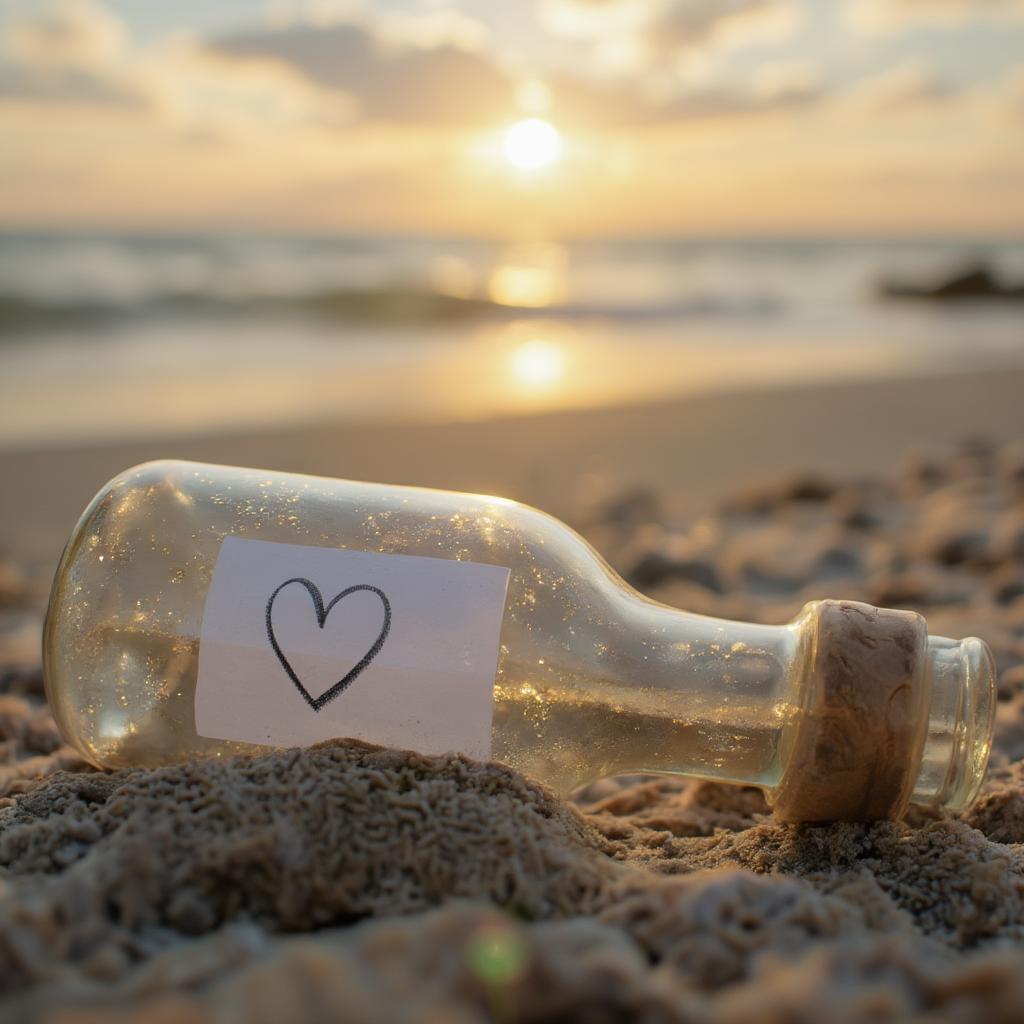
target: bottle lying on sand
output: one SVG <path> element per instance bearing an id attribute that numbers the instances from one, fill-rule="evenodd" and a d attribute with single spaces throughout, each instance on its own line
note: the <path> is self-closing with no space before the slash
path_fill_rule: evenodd
<path id="1" fill-rule="evenodd" d="M 911 803 L 958 812 L 974 799 L 988 759 L 995 702 L 994 664 L 984 642 L 930 637 L 920 615 L 840 601 L 812 602 L 788 625 L 764 626 L 692 615 L 647 599 L 629 587 L 579 535 L 541 511 L 501 498 L 179 462 L 156 462 L 128 470 L 105 486 L 86 510 L 68 543 L 53 585 L 44 634 L 44 679 L 52 712 L 69 742 L 97 766 L 157 765 L 196 756 L 223 756 L 348 737 L 432 753 L 455 751 L 503 762 L 562 791 L 622 771 L 672 773 L 762 788 L 779 816 L 787 820 L 862 820 L 900 816 Z"/>

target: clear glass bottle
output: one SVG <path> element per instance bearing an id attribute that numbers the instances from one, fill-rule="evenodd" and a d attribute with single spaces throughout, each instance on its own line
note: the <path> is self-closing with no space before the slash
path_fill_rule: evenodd
<path id="1" fill-rule="evenodd" d="M 228 536 L 373 552 L 419 555 L 501 565 L 510 569 L 494 688 L 492 756 L 563 792 L 608 774 L 638 771 L 665 772 L 762 787 L 772 799 L 807 740 L 801 729 L 816 713 L 810 689 L 821 642 L 821 609 L 816 602 L 789 625 L 767 626 L 706 618 L 650 601 L 629 587 L 581 537 L 559 521 L 535 509 L 502 498 L 180 462 L 154 462 L 130 469 L 105 485 L 82 516 L 66 548 L 54 582 L 43 638 L 46 693 L 57 723 L 73 746 L 97 766 L 157 765 L 195 756 L 252 752 L 254 747 L 198 736 L 194 712 L 200 630 L 204 606 L 221 543 Z M 984 643 L 923 637 L 919 693 L 903 757 L 913 763 L 904 801 L 959 810 L 974 798 L 987 762 L 994 706 L 994 671 Z M 824 810 L 799 817 L 858 816 Z"/>

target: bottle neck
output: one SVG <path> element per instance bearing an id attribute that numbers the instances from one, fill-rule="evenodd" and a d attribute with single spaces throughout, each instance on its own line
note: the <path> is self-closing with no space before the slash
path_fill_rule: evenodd
<path id="1" fill-rule="evenodd" d="M 642 727 L 651 741 L 615 748 L 607 773 L 649 770 L 762 787 L 773 802 L 782 797 L 781 816 L 793 816 L 793 786 L 813 798 L 795 820 L 900 816 L 909 802 L 957 813 L 973 802 L 983 777 L 991 743 L 995 702 L 995 668 L 987 645 L 973 637 L 960 641 L 928 636 L 923 618 L 913 613 L 882 610 L 851 602 L 812 602 L 787 626 L 767 626 L 692 615 L 627 593 L 620 600 L 608 656 L 621 708 L 641 706 L 658 728 Z"/>
<path id="2" fill-rule="evenodd" d="M 595 595 L 553 630 L 535 631 L 527 618 L 521 635 L 507 633 L 507 651 L 521 651 L 526 657 L 505 660 L 495 685 L 494 755 L 564 792 L 603 776 L 636 772 L 665 773 L 759 787 L 783 821 L 860 820 L 902 816 L 909 802 L 956 811 L 973 799 L 988 756 L 994 704 L 995 672 L 985 645 L 973 638 L 960 642 L 928 637 L 924 620 L 913 612 L 885 610 L 850 601 L 812 601 L 789 625 L 769 626 L 705 617 L 660 605 L 617 585 Z"/>
<path id="3" fill-rule="evenodd" d="M 640 712 L 636 723 L 622 722 L 624 731 L 634 726 L 650 738 L 644 743 L 611 743 L 606 772 L 655 771 L 772 788 L 780 776 L 779 750 L 783 735 L 795 720 L 803 660 L 800 625 L 766 626 L 689 614 L 629 593 L 617 596 L 615 613 L 596 675 L 610 700 L 621 710 Z"/>

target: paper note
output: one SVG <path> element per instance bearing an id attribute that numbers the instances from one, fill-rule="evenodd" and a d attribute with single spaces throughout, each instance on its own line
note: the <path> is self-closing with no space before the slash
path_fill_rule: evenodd
<path id="1" fill-rule="evenodd" d="M 432 753 L 459 751 L 481 760 L 490 757 L 494 682 L 509 571 L 506 567 L 446 559 L 306 546 L 227 537 L 219 554 L 202 621 L 195 709 L 197 733 L 201 736 L 275 746 L 306 745 L 338 736 Z"/>

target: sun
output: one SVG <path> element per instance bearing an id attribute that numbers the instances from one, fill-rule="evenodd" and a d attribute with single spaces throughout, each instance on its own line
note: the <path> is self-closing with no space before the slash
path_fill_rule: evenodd
<path id="1" fill-rule="evenodd" d="M 550 122 L 539 118 L 527 118 L 514 123 L 504 133 L 502 144 L 503 153 L 508 162 L 516 168 L 523 170 L 536 170 L 551 166 L 560 159 L 562 150 L 562 141 L 560 133 Z"/>

